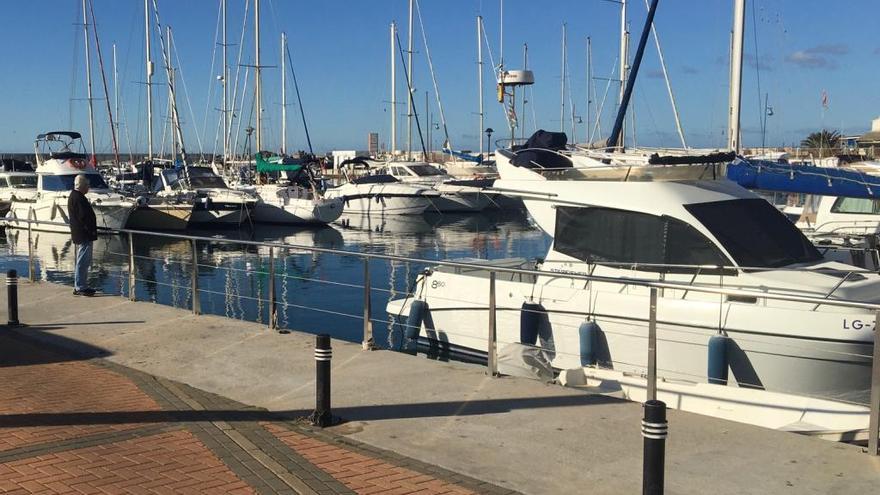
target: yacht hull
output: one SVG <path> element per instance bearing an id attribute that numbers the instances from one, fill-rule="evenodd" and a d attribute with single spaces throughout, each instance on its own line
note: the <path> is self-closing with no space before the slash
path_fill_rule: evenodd
<path id="1" fill-rule="evenodd" d="M 126 228 L 137 230 L 185 230 L 189 224 L 193 211 L 193 206 L 190 204 L 169 204 L 167 205 L 154 205 L 140 206 L 135 209 L 130 216 L 126 225 Z"/>
<path id="2" fill-rule="evenodd" d="M 773 307 L 760 304 L 726 303 L 668 289 L 657 301 L 657 370 L 660 379 L 694 383 L 707 382 L 708 340 L 719 333 L 719 320 L 729 338 L 730 382 L 739 386 L 830 399 L 865 402 L 870 389 L 873 315 L 866 312 L 815 311 L 808 305 Z M 649 298 L 648 289 L 609 284 L 586 289 L 574 287 L 569 280 L 521 280 L 519 276 L 500 275 L 497 281 L 497 348 L 521 342 L 522 304 L 528 301 L 541 304 L 546 312 L 539 313 L 538 342 L 555 369 L 581 368 L 579 325 L 589 317 L 600 329 L 596 353 L 600 367 L 627 373 L 644 374 L 647 361 L 647 321 Z M 462 274 L 435 271 L 417 281 L 429 309 L 421 332 L 430 338 L 482 352 L 487 351 L 489 272 Z M 409 311 L 409 300 L 389 302 L 388 313 L 405 317 Z"/>
<path id="3" fill-rule="evenodd" d="M 206 204 L 202 202 L 197 202 L 194 207 L 190 219 L 190 224 L 208 226 L 237 226 L 250 221 L 252 207 L 243 203 L 232 203 L 213 202 Z"/>
<path id="4" fill-rule="evenodd" d="M 17 221 L 17 219 L 29 219 L 44 222 L 62 223 L 66 225 L 49 225 L 41 223 L 33 224 L 32 230 L 51 232 L 70 233 L 66 197 L 45 197 L 30 201 L 14 201 L 6 217 L 6 222 L 9 227 L 27 229 L 29 224 L 25 222 Z M 92 206 L 96 217 L 96 222 L 99 229 L 111 229 L 116 230 L 124 228 L 133 209 L 133 205 L 126 203 L 113 204 L 92 202 Z M 99 230 L 99 234 L 108 232 Z"/>
<path id="5" fill-rule="evenodd" d="M 343 203 L 342 199 L 326 200 L 318 200 L 299 198 L 288 199 L 284 204 L 262 201 L 258 202 L 253 211 L 254 222 L 260 223 L 283 224 L 326 224 L 335 221 L 343 213 Z"/>

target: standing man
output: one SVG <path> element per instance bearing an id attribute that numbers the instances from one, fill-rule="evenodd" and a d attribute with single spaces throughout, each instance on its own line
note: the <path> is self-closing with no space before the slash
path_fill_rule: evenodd
<path id="1" fill-rule="evenodd" d="M 89 192 L 89 181 L 86 175 L 81 174 L 76 176 L 73 190 L 70 194 L 68 200 L 68 210 L 72 241 L 76 247 L 76 253 L 73 295 L 94 296 L 95 290 L 88 287 L 88 273 L 92 258 L 92 244 L 97 238 L 96 216 L 93 209 L 85 195 Z"/>

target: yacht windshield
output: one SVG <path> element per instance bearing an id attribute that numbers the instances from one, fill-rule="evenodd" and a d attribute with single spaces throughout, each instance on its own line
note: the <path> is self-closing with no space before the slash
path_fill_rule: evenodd
<path id="1" fill-rule="evenodd" d="M 432 176 L 445 175 L 442 171 L 430 165 L 424 164 L 422 165 L 409 165 L 409 169 L 417 175 L 420 176 Z"/>
<path id="2" fill-rule="evenodd" d="M 212 188 L 217 189 L 226 189 L 227 187 L 223 179 L 215 174 L 209 169 L 191 167 L 180 172 L 179 175 L 184 179 L 188 177 L 190 187 L 195 188 L 203 188 L 208 189 Z"/>
<path id="3" fill-rule="evenodd" d="M 70 174 L 66 175 L 42 175 L 42 189 L 45 191 L 73 191 L 76 174 Z M 90 174 L 83 174 L 88 178 L 90 185 L 90 189 L 108 189 L 108 185 L 99 174 L 94 173 Z"/>
<path id="4" fill-rule="evenodd" d="M 822 256 L 804 235 L 779 211 L 762 198 L 729 200 L 685 205 L 683 206 L 707 228 L 740 266 L 751 267 L 770 268 L 821 260 Z"/>
<path id="5" fill-rule="evenodd" d="M 24 176 L 8 176 L 9 184 L 13 188 L 20 189 L 37 188 L 37 179 L 36 175 L 26 175 Z"/>

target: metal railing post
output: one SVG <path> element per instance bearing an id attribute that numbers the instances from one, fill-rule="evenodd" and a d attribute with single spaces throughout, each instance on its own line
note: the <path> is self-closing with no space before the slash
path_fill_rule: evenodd
<path id="1" fill-rule="evenodd" d="M 880 455 L 880 445 L 878 445 L 880 434 L 880 326 L 880 311 L 877 311 L 875 317 L 872 371 L 870 402 L 870 412 L 868 434 L 868 451 L 870 455 L 875 456 Z"/>
<path id="2" fill-rule="evenodd" d="M 195 316 L 200 314 L 200 302 L 198 284 L 198 275 L 199 273 L 198 268 L 197 243 L 196 239 L 192 239 L 191 245 L 192 255 L 191 285 L 192 299 L 192 312 Z"/>
<path id="3" fill-rule="evenodd" d="M 364 274 L 363 329 L 363 335 L 362 346 L 364 350 L 374 350 L 374 345 L 373 330 L 372 326 L 371 315 L 372 311 L 371 306 L 371 281 L 369 263 L 369 258 L 364 258 Z"/>
<path id="4" fill-rule="evenodd" d="M 268 328 L 271 330 L 275 330 L 277 326 L 276 296 L 275 287 L 275 266 L 274 247 L 269 247 L 269 270 L 268 301 L 269 299 Z"/>
<path id="5" fill-rule="evenodd" d="M 128 296 L 130 301 L 136 301 L 136 296 L 135 292 L 136 288 L 135 265 L 133 235 L 130 231 L 128 234 L 129 248 L 129 260 L 128 258 L 129 276 L 129 294 Z"/>
<path id="6" fill-rule="evenodd" d="M 657 296 L 657 289 L 653 287 L 650 290 L 648 339 L 647 390 L 647 401 L 656 400 L 657 389 L 656 354 Z"/>
<path id="7" fill-rule="evenodd" d="M 33 253 L 32 226 L 32 223 L 29 220 L 28 224 L 28 278 L 30 282 L 35 282 L 36 278 L 35 271 L 35 267 Z M 30 218 L 30 212 L 29 215 L 28 221 Z"/>
<path id="8" fill-rule="evenodd" d="M 496 272 L 492 271 L 489 275 L 489 316 L 487 351 L 487 366 L 488 364 L 487 374 L 492 377 L 497 376 L 497 350 L 496 327 Z"/>
<path id="9" fill-rule="evenodd" d="M 8 321 L 7 323 L 9 327 L 14 327 L 21 326 L 18 317 L 18 277 L 16 269 L 10 269 L 7 273 L 7 277 L 6 282 L 7 286 L 8 306 Z"/>

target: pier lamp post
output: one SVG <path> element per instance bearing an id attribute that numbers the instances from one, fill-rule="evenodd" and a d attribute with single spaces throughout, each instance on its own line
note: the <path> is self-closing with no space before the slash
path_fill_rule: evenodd
<path id="1" fill-rule="evenodd" d="M 491 149 L 490 144 L 491 140 L 491 136 L 494 131 L 491 127 L 488 127 L 484 132 L 486 133 L 487 137 L 487 156 L 491 153 Z M 513 143 L 511 143 L 512 147 Z"/>

